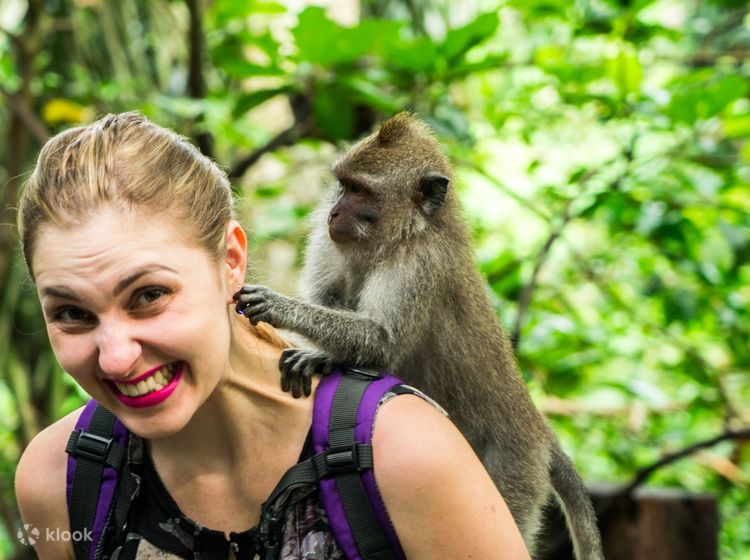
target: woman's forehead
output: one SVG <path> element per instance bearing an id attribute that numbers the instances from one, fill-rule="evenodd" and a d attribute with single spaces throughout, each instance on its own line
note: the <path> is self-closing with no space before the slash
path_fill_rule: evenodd
<path id="1" fill-rule="evenodd" d="M 80 223 L 63 226 L 49 223 L 43 225 L 38 233 L 32 258 L 33 269 L 38 283 L 48 276 L 84 276 L 88 274 L 102 274 L 107 276 L 133 268 L 137 269 L 162 263 L 174 269 L 179 268 L 180 260 L 188 259 L 192 262 L 206 252 L 196 241 L 189 224 L 167 213 L 157 214 L 146 211 L 135 211 L 107 208 Z"/>

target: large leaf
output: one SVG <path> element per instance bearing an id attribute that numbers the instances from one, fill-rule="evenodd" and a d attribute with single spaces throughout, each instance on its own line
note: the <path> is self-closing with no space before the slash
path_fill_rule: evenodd
<path id="1" fill-rule="evenodd" d="M 244 114 L 255 107 L 276 96 L 290 92 L 293 88 L 287 84 L 279 87 L 275 88 L 257 90 L 246 94 L 240 95 L 235 103 L 232 113 L 233 117 L 237 118 Z"/>
<path id="2" fill-rule="evenodd" d="M 499 22 L 498 13 L 492 12 L 481 15 L 465 26 L 448 31 L 442 44 L 439 49 L 450 64 L 458 58 L 463 56 L 468 50 L 493 36 L 498 28 Z"/>
<path id="3" fill-rule="evenodd" d="M 332 84 L 316 91 L 313 100 L 313 110 L 316 122 L 327 139 L 333 141 L 348 139 L 352 136 L 355 124 L 355 113 L 352 101 L 341 89 Z"/>
<path id="4" fill-rule="evenodd" d="M 299 16 L 299 21 L 293 32 L 299 52 L 298 56 L 301 60 L 324 66 L 330 66 L 352 62 L 365 55 L 373 54 L 397 40 L 400 24 L 393 21 L 367 20 L 354 27 L 343 27 L 332 21 L 326 15 L 325 10 L 319 7 L 308 7 Z"/>
<path id="5" fill-rule="evenodd" d="M 687 83 L 680 88 L 673 98 L 669 108 L 670 113 L 676 120 L 691 124 L 698 120 L 705 120 L 717 115 L 731 103 L 747 95 L 750 87 L 746 79 L 736 75 L 730 75 L 720 79 L 709 81 L 709 83 Z"/>

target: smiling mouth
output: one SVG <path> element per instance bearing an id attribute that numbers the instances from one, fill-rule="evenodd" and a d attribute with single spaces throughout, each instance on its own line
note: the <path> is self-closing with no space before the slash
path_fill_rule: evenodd
<path id="1" fill-rule="evenodd" d="M 145 379 L 141 379 L 136 383 L 113 383 L 119 393 L 129 397 L 141 397 L 160 390 L 167 386 L 172 380 L 178 368 L 179 363 L 170 363 L 158 369 Z"/>

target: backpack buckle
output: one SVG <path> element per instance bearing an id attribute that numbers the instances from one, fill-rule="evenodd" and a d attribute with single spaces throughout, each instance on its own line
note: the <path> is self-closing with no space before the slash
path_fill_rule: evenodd
<path id="1" fill-rule="evenodd" d="M 80 430 L 71 434 L 66 450 L 70 454 L 76 457 L 82 457 L 103 464 L 117 466 L 111 463 L 119 463 L 120 457 L 111 456 L 112 446 L 114 442 L 114 438 L 107 438 L 90 433 L 84 430 Z"/>
<path id="2" fill-rule="evenodd" d="M 324 477 L 355 473 L 370 469 L 373 467 L 372 454 L 372 447 L 369 445 L 356 442 L 349 446 L 340 446 L 328 449 L 324 455 L 325 460 Z"/>
<path id="3" fill-rule="evenodd" d="M 380 371 L 372 369 L 363 368 L 348 366 L 346 366 L 346 371 L 352 374 L 356 377 L 363 378 L 369 380 L 377 380 L 383 378 L 383 373 Z"/>

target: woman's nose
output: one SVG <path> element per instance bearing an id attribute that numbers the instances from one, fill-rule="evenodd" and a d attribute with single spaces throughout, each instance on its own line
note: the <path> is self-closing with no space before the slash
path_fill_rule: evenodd
<path id="1" fill-rule="evenodd" d="M 114 378 L 123 378 L 134 372 L 138 360 L 142 351 L 141 345 L 133 335 L 128 325 L 122 321 L 102 321 L 97 330 L 98 361 L 100 369 L 106 376 Z"/>

